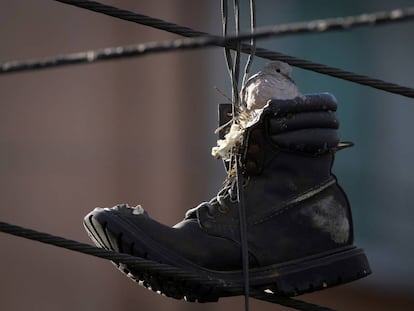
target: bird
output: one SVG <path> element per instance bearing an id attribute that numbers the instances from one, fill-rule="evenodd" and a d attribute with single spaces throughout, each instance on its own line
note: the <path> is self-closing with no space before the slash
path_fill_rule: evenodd
<path id="1" fill-rule="evenodd" d="M 294 81 L 291 77 L 291 67 L 287 63 L 280 61 L 272 61 L 265 65 L 262 70 L 252 76 L 247 80 L 240 93 L 241 105 L 241 109 L 247 112 L 265 108 L 264 107 L 270 99 L 291 99 L 302 96 L 297 87 Z"/>
<path id="2" fill-rule="evenodd" d="M 246 129 L 258 122 L 262 112 L 270 99 L 291 99 L 304 96 L 299 91 L 294 81 L 290 76 L 291 68 L 287 63 L 279 61 L 272 61 L 264 66 L 262 70 L 252 76 L 247 80 L 240 93 L 240 99 L 241 105 L 239 105 L 237 115 L 227 123 L 217 129 L 216 131 L 229 127 L 229 130 L 223 139 L 217 141 L 217 146 L 212 148 L 212 155 L 216 158 L 221 158 L 226 161 L 231 159 L 232 153 L 236 148 L 242 144 L 244 133 Z"/>

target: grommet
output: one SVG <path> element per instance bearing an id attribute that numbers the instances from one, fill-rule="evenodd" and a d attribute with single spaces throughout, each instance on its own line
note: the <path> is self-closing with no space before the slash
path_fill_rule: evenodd
<path id="1" fill-rule="evenodd" d="M 223 113 L 223 120 L 231 121 L 229 120 L 231 120 L 233 116 L 232 111 L 231 109 L 224 109 L 222 113 Z"/>
<path id="2" fill-rule="evenodd" d="M 219 212 L 223 214 L 227 214 L 229 212 L 229 208 L 225 205 L 219 205 L 218 210 Z"/>

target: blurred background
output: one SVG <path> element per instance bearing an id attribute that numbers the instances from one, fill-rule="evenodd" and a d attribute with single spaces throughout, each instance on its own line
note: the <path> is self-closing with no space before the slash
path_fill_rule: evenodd
<path id="1" fill-rule="evenodd" d="M 224 177 L 221 163 L 210 156 L 211 147 L 215 144 L 216 104 L 227 101 L 213 87 L 231 93 L 222 50 L 218 48 L 153 55 L 139 58 L 0 76 L 0 220 L 90 243 L 82 224 L 83 217 L 96 206 L 111 206 L 118 203 L 142 204 L 152 217 L 170 226 L 181 220 L 186 210 L 211 197 L 219 188 Z M 366 250 L 374 274 L 354 283 L 303 296 L 302 299 L 341 310 L 414 310 L 414 304 L 414 214 L 413 129 L 414 103 L 411 99 L 294 68 L 293 75 L 303 93 L 328 91 L 338 98 L 341 139 L 355 142 L 355 147 L 338 153 L 334 171 L 349 197 L 353 209 L 356 244 Z M 107 261 L 0 233 L 0 310 L 158 310 L 173 311 L 242 309 L 243 297 L 221 299 L 218 303 L 191 304 L 162 297 L 139 286 L 122 275 Z M 177 38 L 177 36 L 51 1 L 2 0 L 0 4 L 0 62 L 46 56 L 135 43 Z M 414 23 L 407 22 L 370 28 L 366 27 L 350 31 L 284 37 L 258 42 L 259 46 L 408 86 L 413 86 Z M 412 1 L 276 1 L 257 0 L 258 26 L 313 19 L 350 15 L 409 6 Z M 106 3 L 215 34 L 221 33 L 220 1 L 156 0 L 149 1 L 115 0 Z M 252 310 L 288 310 L 282 307 L 251 299 Z M 243 0 L 242 17 L 244 30 L 248 29 L 248 2 Z M 259 70 L 267 61 L 256 57 L 252 72 Z"/>

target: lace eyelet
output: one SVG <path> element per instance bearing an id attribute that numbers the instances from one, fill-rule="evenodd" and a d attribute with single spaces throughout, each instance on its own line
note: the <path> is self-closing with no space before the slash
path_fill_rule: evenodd
<path id="1" fill-rule="evenodd" d="M 237 198 L 237 194 L 234 198 L 233 195 L 230 195 L 229 198 L 230 198 L 230 202 L 233 203 L 237 203 L 238 202 Z"/>
<path id="2" fill-rule="evenodd" d="M 225 205 L 219 205 L 218 210 L 220 213 L 224 214 L 228 214 L 229 210 L 229 208 Z"/>
<path id="3" fill-rule="evenodd" d="M 209 204 L 205 204 L 206 208 L 207 206 L 206 213 L 207 217 L 210 219 L 215 219 L 215 216 L 214 209 L 213 205 Z"/>

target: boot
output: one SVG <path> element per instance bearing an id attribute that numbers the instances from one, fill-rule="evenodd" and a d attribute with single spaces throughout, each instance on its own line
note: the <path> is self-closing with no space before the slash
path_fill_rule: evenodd
<path id="1" fill-rule="evenodd" d="M 258 122 L 244 131 L 241 162 L 250 272 L 250 289 L 293 296 L 353 281 L 369 274 L 370 268 L 363 250 L 353 246 L 353 227 L 350 207 L 346 195 L 331 172 L 335 152 L 347 144 L 340 144 L 337 132 L 339 126 L 335 113 L 337 107 L 335 97 L 326 93 L 310 95 L 292 100 L 272 100 L 264 110 Z M 196 282 L 187 282 L 160 274 L 152 275 L 125 265 L 117 265 L 120 270 L 145 286 L 175 298 L 201 302 L 215 301 L 220 297 L 243 294 L 243 281 L 238 203 L 236 199 L 236 180 L 230 176 L 215 198 L 188 211 L 183 220 L 171 228 L 151 219 L 141 206 L 133 207 L 124 204 L 109 208 L 97 208 L 85 217 L 84 225 L 92 239 L 98 246 L 144 258 L 168 265 L 209 278 L 222 280 L 227 286 L 218 287 Z M 221 122 L 225 124 L 227 116 L 222 106 L 221 113 Z"/>

